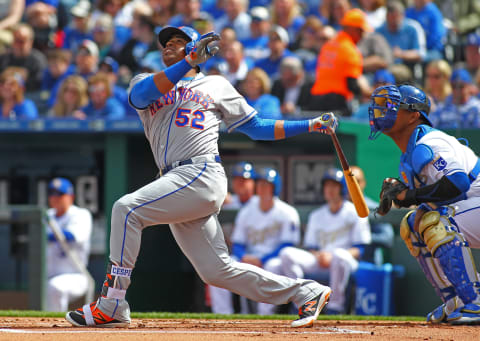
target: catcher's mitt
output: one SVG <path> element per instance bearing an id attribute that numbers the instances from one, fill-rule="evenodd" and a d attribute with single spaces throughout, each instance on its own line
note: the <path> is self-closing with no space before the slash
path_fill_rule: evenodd
<path id="1" fill-rule="evenodd" d="M 397 200 L 397 195 L 408 188 L 404 183 L 397 179 L 393 178 L 387 178 L 383 180 L 382 188 L 380 194 L 380 201 L 379 206 L 376 210 L 376 214 L 377 213 L 383 216 L 388 213 L 391 208 L 393 202 L 399 203 L 398 198 Z"/>

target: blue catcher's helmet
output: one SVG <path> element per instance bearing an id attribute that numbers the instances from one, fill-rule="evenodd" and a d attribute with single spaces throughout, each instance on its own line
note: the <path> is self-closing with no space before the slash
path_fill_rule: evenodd
<path id="1" fill-rule="evenodd" d="M 273 169 L 273 168 L 266 167 L 261 169 L 257 172 L 257 180 L 264 180 L 274 185 L 274 196 L 279 196 L 281 191 L 281 178 L 277 170 Z"/>
<path id="2" fill-rule="evenodd" d="M 184 37 L 188 42 L 185 48 L 185 53 L 188 54 L 190 53 L 197 40 L 200 38 L 200 34 L 194 29 L 190 27 L 186 26 L 175 27 L 173 26 L 168 26 L 159 31 L 158 39 L 163 48 L 164 48 L 173 35 L 178 34 Z"/>
<path id="3" fill-rule="evenodd" d="M 431 126 L 433 125 L 428 116 L 430 109 L 430 100 L 423 91 L 416 87 L 411 85 L 402 85 L 398 86 L 392 85 L 378 87 L 372 94 L 369 109 L 369 117 L 371 132 L 369 139 L 375 139 L 382 132 L 388 130 L 393 127 L 397 117 L 397 113 L 399 109 L 404 109 L 413 112 L 419 112 L 423 117 L 427 124 Z"/>
<path id="4" fill-rule="evenodd" d="M 256 179 L 256 174 L 254 168 L 252 164 L 248 162 L 240 162 L 236 164 L 235 164 L 232 169 L 232 176 L 235 177 L 241 177 L 247 179 Z"/>
<path id="5" fill-rule="evenodd" d="M 334 168 L 329 168 L 324 174 L 321 180 L 322 192 L 323 194 L 324 183 L 328 180 L 332 180 L 342 185 L 341 191 L 341 195 L 344 196 L 346 195 L 348 190 L 347 189 L 344 174 L 340 169 Z"/>

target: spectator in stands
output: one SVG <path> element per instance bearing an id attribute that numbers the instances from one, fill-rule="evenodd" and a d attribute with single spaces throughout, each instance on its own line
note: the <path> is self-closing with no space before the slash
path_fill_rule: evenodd
<path id="1" fill-rule="evenodd" d="M 93 23 L 93 27 L 92 32 L 93 40 L 97 45 L 99 49 L 99 59 L 103 60 L 107 55 L 116 53 L 112 49 L 114 42 L 114 38 L 115 34 L 114 30 L 113 21 L 110 15 L 106 14 L 102 14 L 97 17 Z"/>
<path id="2" fill-rule="evenodd" d="M 215 20 L 215 31 L 219 31 L 228 26 L 233 28 L 237 36 L 237 40 L 242 40 L 247 39 L 250 35 L 250 30 L 251 16 L 247 13 L 248 7 L 248 0 L 224 0 L 224 6 L 225 14 L 224 14 Z"/>
<path id="3" fill-rule="evenodd" d="M 407 8 L 405 12 L 405 17 L 415 20 L 420 23 L 425 33 L 427 51 L 424 60 L 426 62 L 437 59 L 442 59 L 444 54 L 444 43 L 446 35 L 446 30 L 443 21 L 443 15 L 435 4 L 430 0 L 414 0 L 414 5 Z"/>
<path id="4" fill-rule="evenodd" d="M 26 92 L 40 90 L 43 73 L 47 66 L 47 61 L 45 56 L 39 51 L 33 48 L 34 33 L 32 29 L 28 24 L 20 23 L 13 28 L 13 43 L 11 51 L 0 55 L 0 72 L 11 66 L 23 67 L 27 70 L 26 87 Z"/>
<path id="5" fill-rule="evenodd" d="M 311 110 L 334 111 L 342 115 L 348 116 L 351 115 L 350 102 L 355 95 L 360 95 L 370 93 L 370 88 L 367 81 L 362 77 L 362 56 L 356 45 L 362 38 L 365 32 L 372 31 L 366 20 L 365 14 L 360 9 L 352 9 L 346 13 L 341 22 L 343 29 L 338 33 L 336 37 L 325 43 L 318 57 L 315 82 L 311 90 L 313 96 L 310 108 Z"/>
<path id="6" fill-rule="evenodd" d="M 136 118 L 138 117 L 137 113 L 129 103 L 128 98 L 127 92 L 125 88 L 117 85 L 118 79 L 118 75 L 119 65 L 112 57 L 106 56 L 99 66 L 99 71 L 103 72 L 107 75 L 110 82 L 110 85 L 113 92 L 113 96 L 124 106 L 125 110 L 127 116 L 132 116 Z"/>
<path id="7" fill-rule="evenodd" d="M 466 69 L 470 72 L 471 75 L 475 75 L 475 73 L 480 67 L 480 33 L 472 33 L 467 36 L 465 46 L 464 48 L 465 64 Z"/>
<path id="8" fill-rule="evenodd" d="M 472 128 L 480 128 L 480 100 L 474 96 L 474 87 L 473 80 L 468 71 L 463 68 L 458 68 L 452 72 L 451 78 L 452 94 L 446 98 L 444 105 L 438 107 L 436 111 L 429 116 L 434 126 L 439 129 Z"/>
<path id="9" fill-rule="evenodd" d="M 278 98 L 270 94 L 271 82 L 267 74 L 261 69 L 256 67 L 248 72 L 244 81 L 242 84 L 242 91 L 248 104 L 255 108 L 262 118 L 277 119 L 282 119 L 282 116 L 280 106 L 280 102 Z"/>
<path id="10" fill-rule="evenodd" d="M 59 118 L 66 118 L 85 119 L 86 115 L 82 110 L 88 103 L 88 85 L 86 80 L 82 77 L 78 75 L 70 75 L 61 83 L 56 95 L 56 100 L 52 108 L 48 113 L 48 117 Z"/>
<path id="11" fill-rule="evenodd" d="M 329 19 L 326 23 L 326 24 L 331 26 L 336 30 L 340 30 L 342 27 L 341 21 L 344 16 L 348 10 L 349 11 L 352 7 L 351 4 L 349 0 L 332 0 L 334 1 L 330 1 L 330 14 Z"/>
<path id="12" fill-rule="evenodd" d="M 287 32 L 289 36 L 289 41 L 294 42 L 298 34 L 298 33 L 305 22 L 305 18 L 302 14 L 301 7 L 297 0 L 273 0 L 271 8 L 271 20 L 273 25 L 277 25 L 283 27 Z"/>
<path id="13" fill-rule="evenodd" d="M 367 77 L 372 75 L 378 70 L 384 69 L 389 67 L 393 62 L 393 52 L 389 44 L 386 40 L 384 36 L 379 33 L 375 32 L 367 32 L 359 43 L 358 47 L 362 54 L 363 58 L 363 72 Z"/>
<path id="14" fill-rule="evenodd" d="M 480 6 L 477 0 L 434 0 L 440 9 L 442 14 L 448 19 L 448 24 L 453 32 L 457 35 L 460 41 L 470 33 L 480 27 Z"/>
<path id="15" fill-rule="evenodd" d="M 22 17 L 25 6 L 25 0 L 7 0 L 1 2 L 0 7 L 0 53 L 4 53 L 8 47 L 12 44 L 13 38 L 11 30 L 12 27 L 19 23 Z"/>
<path id="16" fill-rule="evenodd" d="M 67 77 L 75 72 L 75 68 L 71 63 L 72 56 L 71 51 L 64 49 L 53 49 L 47 52 L 47 56 L 48 66 L 45 70 L 43 75 L 41 87 L 41 97 L 42 101 L 46 101 L 47 107 L 52 107 L 55 102 L 57 91 L 62 81 Z"/>
<path id="17" fill-rule="evenodd" d="M 312 64 L 312 62 L 315 66 L 317 57 L 320 51 L 318 41 L 318 35 L 320 30 L 322 29 L 323 25 L 320 19 L 314 16 L 308 16 L 304 24 L 300 29 L 294 41 L 290 45 L 291 50 L 301 59 L 303 65 L 307 66 Z M 314 71 L 314 67 L 313 69 L 307 71 Z"/>
<path id="18" fill-rule="evenodd" d="M 157 37 L 154 31 L 155 27 L 150 17 L 141 15 L 134 18 L 131 28 L 132 30 L 132 36 L 131 38 L 114 58 L 118 61 L 121 66 L 125 66 L 133 74 L 139 73 L 141 66 L 141 60 L 145 57 L 148 52 L 155 51 L 158 49 L 157 44 Z"/>
<path id="19" fill-rule="evenodd" d="M 387 17 L 385 23 L 376 30 L 378 32 L 384 36 L 392 49 L 395 63 L 403 63 L 411 65 L 422 61 L 425 56 L 425 36 L 422 28 L 418 23 L 410 19 L 405 19 L 405 6 L 398 0 L 392 0 L 387 5 Z"/>
<path id="20" fill-rule="evenodd" d="M 404 64 L 394 64 L 390 66 L 389 71 L 393 74 L 395 78 L 396 84 L 413 83 L 413 81 L 414 83 L 412 70 L 407 66 Z"/>
<path id="21" fill-rule="evenodd" d="M 125 116 L 125 108 L 113 95 L 111 84 L 109 80 L 108 75 L 102 72 L 99 72 L 88 79 L 88 92 L 90 101 L 82 110 L 88 118 L 118 119 L 123 119 Z"/>
<path id="22" fill-rule="evenodd" d="M 300 219 L 296 209 L 278 198 L 281 188 L 281 179 L 277 170 L 270 168 L 262 168 L 257 172 L 256 189 L 258 200 L 251 201 L 241 208 L 235 220 L 235 226 L 232 234 L 233 252 L 232 258 L 244 263 L 253 265 L 275 273 L 279 272 L 280 259 L 277 257 L 283 248 L 297 245 L 300 240 Z M 262 315 L 273 314 L 275 306 L 258 302 L 258 313 Z M 224 298 L 225 303 L 231 302 L 230 298 Z M 228 310 L 233 311 L 233 307 Z"/>
<path id="23" fill-rule="evenodd" d="M 35 34 L 32 38 L 34 39 L 33 46 L 35 49 L 45 53 L 48 49 L 57 47 L 58 48 L 62 47 L 63 41 L 63 32 L 58 25 L 58 16 L 57 9 L 58 1 L 40 0 L 42 1 L 36 1 L 32 3 L 27 2 L 27 6 L 25 10 L 25 16 L 26 22 L 33 30 Z"/>
<path id="24" fill-rule="evenodd" d="M 86 268 L 90 251 L 90 241 L 92 230 L 92 216 L 88 210 L 74 205 L 74 191 L 72 183 L 68 179 L 56 177 L 48 184 L 48 200 L 49 208 L 47 212 L 48 219 L 58 226 L 66 241 L 69 250 L 64 250 L 58 241 L 51 227 L 46 228 L 48 241 L 46 251 L 48 281 L 47 294 L 47 310 L 52 311 L 67 311 L 70 302 L 86 294 L 88 289 L 88 278 L 73 262 L 65 252 L 73 252 L 80 262 Z"/>
<path id="25" fill-rule="evenodd" d="M 302 110 L 308 110 L 311 97 L 310 90 L 313 84 L 313 80 L 307 76 L 299 59 L 295 57 L 285 57 L 280 64 L 280 78 L 273 83 L 271 94 L 279 99 L 281 104 L 281 113 L 285 116 L 291 116 L 300 115 Z"/>
<path id="26" fill-rule="evenodd" d="M 222 53 L 224 60 L 218 64 L 218 69 L 221 73 L 234 87 L 238 89 L 239 85 L 245 78 L 247 74 L 253 65 L 253 61 L 249 58 L 245 58 L 243 51 L 243 46 L 239 41 L 235 41 L 230 44 L 226 46 L 224 51 Z"/>
<path id="27" fill-rule="evenodd" d="M 270 16 L 268 10 L 264 7 L 253 7 L 250 11 L 251 20 L 250 27 L 250 36 L 240 42 L 244 45 L 244 52 L 245 56 L 256 60 L 267 57 L 269 52 L 268 49 L 268 33 L 271 27 Z"/>
<path id="28" fill-rule="evenodd" d="M 315 48 L 317 52 L 316 57 L 312 60 L 305 62 L 304 67 L 305 71 L 309 74 L 315 74 L 317 65 L 318 56 L 323 46 L 329 41 L 335 37 L 337 33 L 333 27 L 328 25 L 324 25 L 315 33 L 315 41 L 316 45 Z"/>
<path id="29" fill-rule="evenodd" d="M 387 69 L 379 69 L 374 73 L 373 78 L 373 88 L 376 88 L 380 86 L 387 85 L 396 84 L 396 80 L 393 74 Z M 352 114 L 352 118 L 360 121 L 367 122 L 369 121 L 369 117 L 368 108 L 370 105 L 370 96 L 363 96 L 361 102 L 356 111 Z"/>
<path id="30" fill-rule="evenodd" d="M 193 26 L 194 20 L 200 17 L 201 2 L 198 0 L 176 0 L 175 3 L 176 13 L 178 13 L 169 19 L 168 25 L 177 27 L 182 26 Z"/>
<path id="31" fill-rule="evenodd" d="M 73 20 L 71 24 L 64 29 L 65 37 L 63 45 L 63 48 L 72 50 L 76 51 L 84 39 L 93 40 L 91 29 L 90 18 L 90 8 L 91 6 L 89 0 L 80 0 L 71 10 Z"/>
<path id="32" fill-rule="evenodd" d="M 99 55 L 99 51 L 97 45 L 93 41 L 89 40 L 84 40 L 80 45 L 76 53 L 75 60 L 75 73 L 87 79 L 96 73 L 98 69 Z"/>
<path id="33" fill-rule="evenodd" d="M 371 233 L 371 242 L 372 243 L 365 245 L 365 250 L 362 256 L 362 260 L 374 263 L 377 265 L 383 264 L 385 259 L 379 247 L 386 249 L 392 248 L 395 235 L 393 227 L 390 223 L 377 222 L 375 223 L 370 223 Z M 359 185 L 363 194 L 367 184 L 363 170 L 358 166 L 352 164 L 351 170 Z M 372 199 L 366 195 L 364 195 L 367 205 L 371 213 L 380 205 L 377 201 Z M 396 84 L 393 82 L 385 83 L 382 85 L 392 84 Z"/>
<path id="34" fill-rule="evenodd" d="M 110 15 L 114 22 L 114 27 L 115 37 L 113 47 L 112 46 L 113 51 L 118 52 L 129 39 L 130 39 L 131 33 L 130 27 L 132 19 L 130 15 L 125 16 L 125 14 L 122 10 L 128 0 L 97 0 L 96 3 L 96 8 L 93 12 L 91 18 L 94 23 L 99 15 L 106 14 Z"/>
<path id="35" fill-rule="evenodd" d="M 280 26 L 274 25 L 271 29 L 269 33 L 269 39 L 268 46 L 270 50 L 269 56 L 265 58 L 257 60 L 255 63 L 255 67 L 258 67 L 265 71 L 272 80 L 276 80 L 279 76 L 279 70 L 280 64 L 283 59 L 288 56 L 292 56 L 294 54 L 287 48 L 290 42 L 288 34 L 286 30 Z"/>
<path id="36" fill-rule="evenodd" d="M 198 17 L 194 19 L 192 23 L 192 27 L 195 28 L 200 35 L 203 35 L 208 33 L 214 31 L 214 20 L 212 16 L 209 13 L 205 12 L 200 12 Z"/>
<path id="37" fill-rule="evenodd" d="M 371 233 L 368 218 L 359 218 L 352 203 L 346 200 L 347 191 L 343 172 L 338 169 L 332 168 L 327 170 L 322 178 L 322 193 L 326 203 L 310 213 L 303 241 L 303 248 L 287 247 L 281 250 L 279 256 L 281 260 L 281 274 L 294 278 L 304 278 L 307 273 L 316 279 L 324 282 L 328 279 L 329 285 L 332 289 L 328 312 L 330 314 L 345 313 L 345 292 L 350 276 L 358 268 L 358 261 L 361 257 L 365 248 L 371 241 Z"/>
<path id="38" fill-rule="evenodd" d="M 148 2 L 152 9 L 153 10 L 152 19 L 156 27 L 162 27 L 168 25 L 168 22 L 175 12 L 175 6 L 176 2 L 173 0 L 149 0 Z M 212 24 L 212 31 L 213 29 L 213 22 Z"/>
<path id="39" fill-rule="evenodd" d="M 12 120 L 19 119 L 33 119 L 38 117 L 38 112 L 34 102 L 24 97 L 25 89 L 25 82 L 26 76 L 23 68 L 9 67 L 0 74 L 0 117 L 3 119 L 8 119 Z"/>
<path id="40" fill-rule="evenodd" d="M 432 112 L 436 110 L 435 108 L 437 108 L 443 105 L 446 99 L 452 92 L 452 88 L 450 83 L 450 79 L 452 72 L 451 68 L 447 61 L 442 59 L 438 60 L 434 60 L 428 63 L 425 70 L 425 79 L 424 88 L 425 92 L 429 97 L 432 103 Z"/>
<path id="41" fill-rule="evenodd" d="M 385 21 L 386 17 L 386 8 L 385 6 L 386 0 L 358 0 L 359 8 L 365 12 L 369 25 L 374 29 L 376 29 L 382 25 Z"/>

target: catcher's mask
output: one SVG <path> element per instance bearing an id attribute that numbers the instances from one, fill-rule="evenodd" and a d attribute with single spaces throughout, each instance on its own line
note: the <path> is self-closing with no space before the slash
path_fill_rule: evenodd
<path id="1" fill-rule="evenodd" d="M 430 101 L 423 91 L 411 85 L 402 85 L 398 86 L 392 85 L 388 85 L 376 88 L 371 97 L 371 102 L 369 108 L 369 120 L 371 132 L 369 138 L 372 140 L 377 138 L 381 132 L 388 130 L 393 127 L 397 117 L 398 109 L 404 109 L 413 112 L 419 112 L 424 119 L 426 124 L 433 126 L 428 116 L 430 109 Z"/>

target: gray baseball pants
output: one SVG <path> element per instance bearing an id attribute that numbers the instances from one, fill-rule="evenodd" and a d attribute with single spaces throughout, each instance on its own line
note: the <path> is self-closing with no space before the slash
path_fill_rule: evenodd
<path id="1" fill-rule="evenodd" d="M 177 243 L 205 283 L 224 288 L 253 300 L 278 305 L 293 301 L 298 307 L 320 294 L 322 287 L 312 280 L 295 279 L 273 274 L 255 266 L 234 261 L 230 258 L 221 227 L 217 218 L 217 214 L 225 198 L 227 189 L 227 180 L 223 167 L 218 163 L 201 163 L 182 166 L 175 168 L 151 183 L 130 194 L 125 195 L 115 203 L 112 212 L 112 218 L 110 244 L 110 260 L 120 267 L 133 269 L 140 249 L 142 230 L 151 225 L 168 224 Z M 123 306 L 118 298 L 102 299 L 99 308 L 105 313 L 115 315 L 121 311 L 117 308 Z M 130 283 L 130 277 L 116 277 L 114 289 L 126 290 Z"/>

